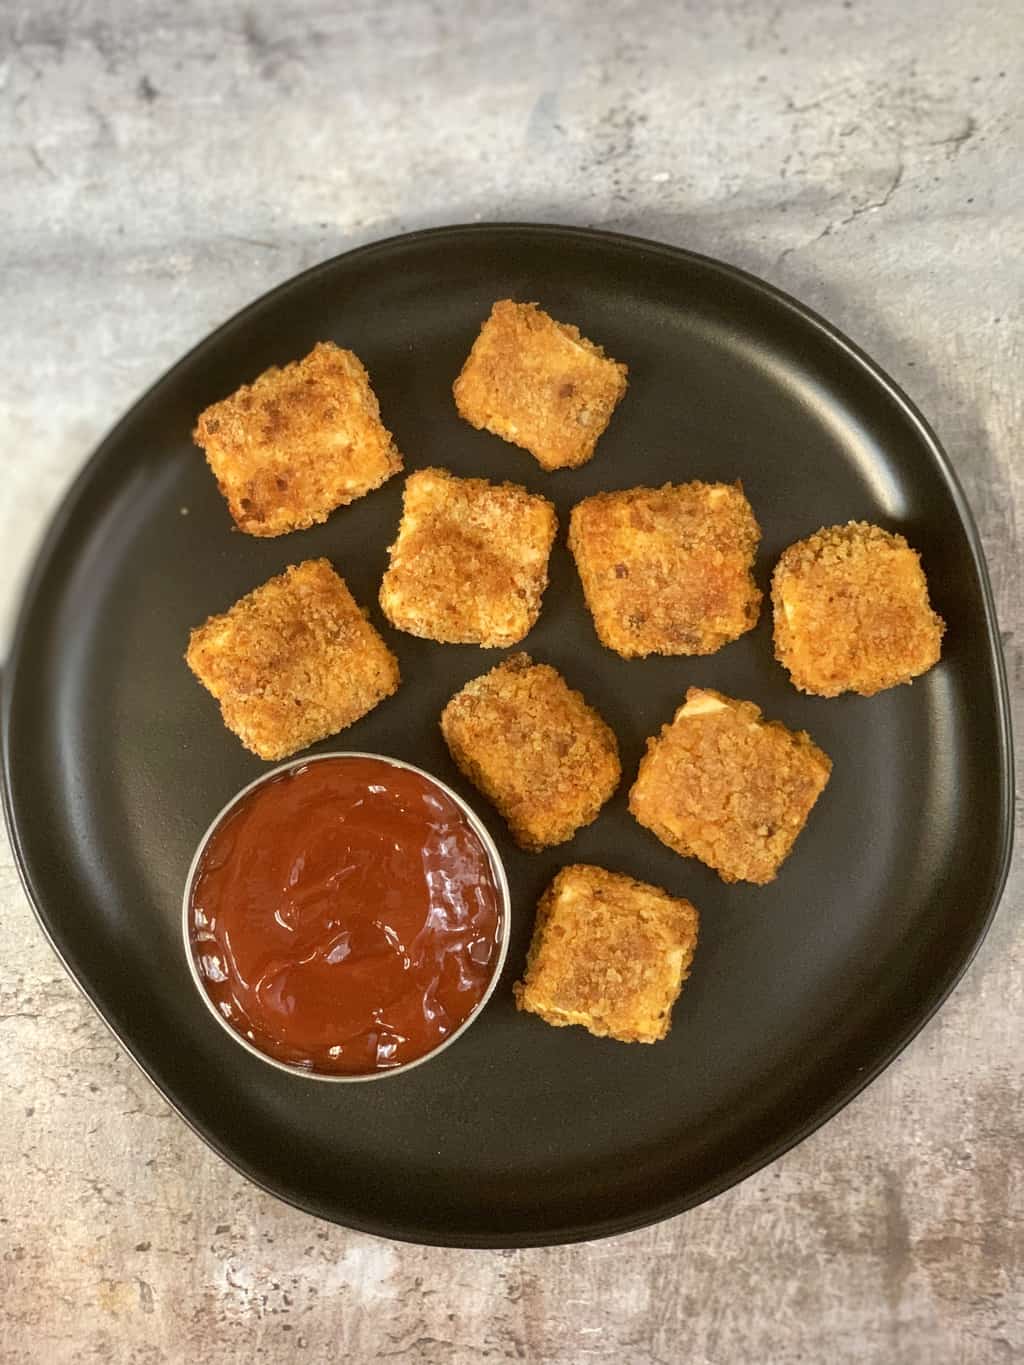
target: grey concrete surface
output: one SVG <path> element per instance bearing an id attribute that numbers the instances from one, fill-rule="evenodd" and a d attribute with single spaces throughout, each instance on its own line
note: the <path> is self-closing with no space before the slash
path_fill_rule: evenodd
<path id="1" fill-rule="evenodd" d="M 1024 15 L 1018 3 L 852 0 L 601 3 L 566 0 L 449 4 L 280 0 L 244 9 L 202 0 L 6 0 L 0 7 L 0 462 L 0 612 L 7 623 L 34 544 L 71 475 L 106 428 L 148 383 L 225 316 L 302 267 L 357 243 L 417 226 L 474 219 L 528 219 L 606 225 L 707 251 L 764 275 L 824 313 L 880 359 L 927 412 L 955 460 L 981 525 L 1000 611 L 1020 730 L 1024 665 L 1021 263 L 1024 258 L 1021 97 Z M 313 1221 L 260 1194 L 211 1155 L 140 1077 L 72 987 L 37 931 L 4 843 L 0 850 L 0 1358 L 7 1365 L 41 1362 L 537 1361 L 571 1365 L 724 1365 L 870 1362 L 1002 1365 L 1024 1358 L 1024 1221 L 1021 1047 L 1024 873 L 1018 854 L 1000 917 L 949 1004 L 889 1072 L 821 1132 L 756 1177 L 694 1213 L 629 1237 L 590 1246 L 499 1254 L 395 1246 Z"/>

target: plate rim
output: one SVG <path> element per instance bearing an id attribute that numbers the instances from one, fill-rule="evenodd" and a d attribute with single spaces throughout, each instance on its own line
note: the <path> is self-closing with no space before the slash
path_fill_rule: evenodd
<path id="1" fill-rule="evenodd" d="M 775 285 L 734 264 L 683 247 L 606 229 L 536 222 L 500 221 L 450 224 L 394 234 L 337 253 L 281 281 L 224 320 L 189 349 L 137 397 L 97 444 L 68 485 L 37 543 L 21 585 L 0 682 L 0 791 L 7 831 L 19 879 L 37 923 L 62 967 L 124 1052 L 170 1108 L 221 1160 L 260 1189 L 306 1214 L 358 1232 L 408 1244 L 473 1249 L 508 1249 L 588 1242 L 636 1231 L 692 1209 L 736 1186 L 795 1147 L 837 1115 L 889 1067 L 938 1012 L 969 968 L 990 930 L 1007 882 L 1013 850 L 1015 782 L 1009 689 L 993 591 L 980 533 L 953 463 L 926 418 L 900 385 L 866 352 L 819 313 Z M 665 1198 L 636 1212 L 549 1231 L 444 1232 L 433 1227 L 395 1226 L 382 1220 L 350 1216 L 342 1223 L 278 1189 L 243 1165 L 234 1153 L 183 1111 L 156 1081 L 126 1038 L 112 1024 L 56 944 L 32 881 L 15 814 L 10 739 L 14 701 L 34 608 L 65 531 L 94 475 L 138 409 L 146 404 L 201 352 L 286 292 L 341 263 L 439 239 L 519 235 L 540 239 L 546 237 L 570 245 L 575 241 L 691 262 L 751 289 L 781 306 L 838 348 L 887 394 L 910 422 L 944 480 L 961 523 L 981 591 L 991 672 L 995 683 L 1000 813 L 998 864 L 988 901 L 969 949 L 953 971 L 928 992 L 924 1006 L 893 1034 L 878 1056 L 836 1094 L 782 1136 L 762 1143 L 747 1160 L 685 1195 Z"/>

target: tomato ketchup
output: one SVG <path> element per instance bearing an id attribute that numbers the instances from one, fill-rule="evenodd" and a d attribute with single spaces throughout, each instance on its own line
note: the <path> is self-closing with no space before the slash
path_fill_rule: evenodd
<path id="1" fill-rule="evenodd" d="M 400 1067 L 436 1049 L 470 1017 L 485 995 L 499 963 L 505 909 L 496 865 L 467 813 L 447 791 L 421 772 L 373 757 L 352 755 L 310 761 L 273 776 L 244 794 L 214 828 L 198 858 L 187 898 L 187 927 L 194 965 L 202 986 L 224 1021 L 260 1052 L 283 1063 L 321 1074 L 363 1074 Z"/>

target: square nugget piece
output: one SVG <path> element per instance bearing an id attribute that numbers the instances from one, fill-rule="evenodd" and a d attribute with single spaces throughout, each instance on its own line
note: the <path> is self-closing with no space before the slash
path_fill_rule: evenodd
<path id="1" fill-rule="evenodd" d="M 691 688 L 673 720 L 649 743 L 628 801 L 635 819 L 681 856 L 697 857 L 727 882 L 741 880 L 761 885 L 774 880 L 831 774 L 831 759 L 803 732 L 792 732 L 780 723 L 763 721 L 760 709 L 751 702 L 734 700 L 710 689 Z"/>
<path id="2" fill-rule="evenodd" d="M 521 640 L 536 622 L 547 581 L 548 558 L 557 527 L 554 507 L 548 500 L 511 483 L 495 484 L 479 478 L 458 478 L 443 469 L 429 468 L 410 474 L 405 486 L 402 518 L 380 591 L 380 604 L 390 623 L 407 633 L 445 643 L 473 643 L 488 647 L 510 646 Z"/>
<path id="3" fill-rule="evenodd" d="M 798 690 L 830 698 L 850 690 L 865 697 L 913 679 L 938 662 L 945 625 L 930 605 L 927 584 L 919 556 L 902 536 L 863 522 L 850 524 L 825 528 L 786 549 L 775 568 L 772 587 L 775 652 Z"/>
<path id="4" fill-rule="evenodd" d="M 361 361 L 351 352 L 324 341 L 301 361 L 270 369 L 229 397 L 207 408 L 198 418 L 193 438 L 202 447 L 238 529 L 252 535 L 268 538 L 322 523 L 335 508 L 350 503 L 383 483 L 403 466 L 390 433 L 381 424 L 378 402 Z"/>
<path id="5" fill-rule="evenodd" d="M 619 783 L 621 774 L 616 737 L 595 710 L 551 666 L 535 663 L 521 652 L 469 683 L 449 702 L 441 716 L 442 734 L 458 768 L 500 811 L 520 847 L 533 852 L 565 841 L 594 820 Z"/>
<path id="6" fill-rule="evenodd" d="M 239 600 L 227 613 L 211 617 L 191 634 L 186 660 L 198 679 L 220 703 L 223 720 L 248 749 L 264 759 L 279 760 L 351 725 L 399 687 L 398 663 L 325 558 L 295 565 Z"/>
<path id="7" fill-rule="evenodd" d="M 575 326 L 557 322 L 533 304 L 503 300 L 494 304 L 453 387 L 457 410 L 465 420 L 529 451 L 546 471 L 582 465 L 589 460 L 627 386 L 627 366 L 606 357 L 602 348 L 585 338 Z"/>
<path id="8" fill-rule="evenodd" d="M 653 1043 L 665 1037 L 671 1025 L 671 1011 L 689 970 L 698 937 L 698 912 L 686 899 L 676 899 L 657 887 L 589 865 L 571 865 L 560 871 L 540 900 L 524 978 L 513 987 L 518 1009 L 534 1013 L 553 1026 L 581 1025 L 597 1036 L 628 1042 Z"/>
<path id="9" fill-rule="evenodd" d="M 650 655 L 700 655 L 712 653 L 756 626 L 762 596 L 753 579 L 752 568 L 761 532 L 740 484 L 693 482 L 654 489 L 642 487 L 598 494 L 578 503 L 571 512 L 569 541 L 598 636 L 604 645 L 628 659 Z"/>

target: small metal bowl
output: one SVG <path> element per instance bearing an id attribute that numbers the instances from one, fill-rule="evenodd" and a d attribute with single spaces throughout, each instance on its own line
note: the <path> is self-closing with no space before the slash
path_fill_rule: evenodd
<path id="1" fill-rule="evenodd" d="M 385 1080 L 405 1073 L 435 1058 L 459 1038 L 481 1015 L 499 981 L 507 955 L 510 929 L 510 897 L 505 869 L 494 841 L 478 816 L 461 796 L 430 773 L 412 764 L 382 754 L 353 751 L 334 751 L 289 760 L 268 771 L 240 790 L 217 814 L 200 840 L 186 879 L 182 905 L 183 944 L 190 972 L 200 997 L 212 1016 L 237 1044 L 269 1066 L 302 1079 L 333 1083 L 355 1083 Z M 283 1062 L 265 1053 L 234 1029 L 216 1008 L 204 985 L 195 961 L 190 930 L 190 905 L 192 889 L 200 862 L 211 837 L 239 802 L 255 789 L 287 772 L 324 760 L 341 758 L 372 759 L 419 774 L 451 799 L 463 812 L 487 853 L 500 897 L 500 916 L 498 950 L 487 987 L 476 1006 L 459 1027 L 433 1049 L 419 1057 L 395 1067 L 357 1074 L 341 1074 L 322 1072 Z"/>

